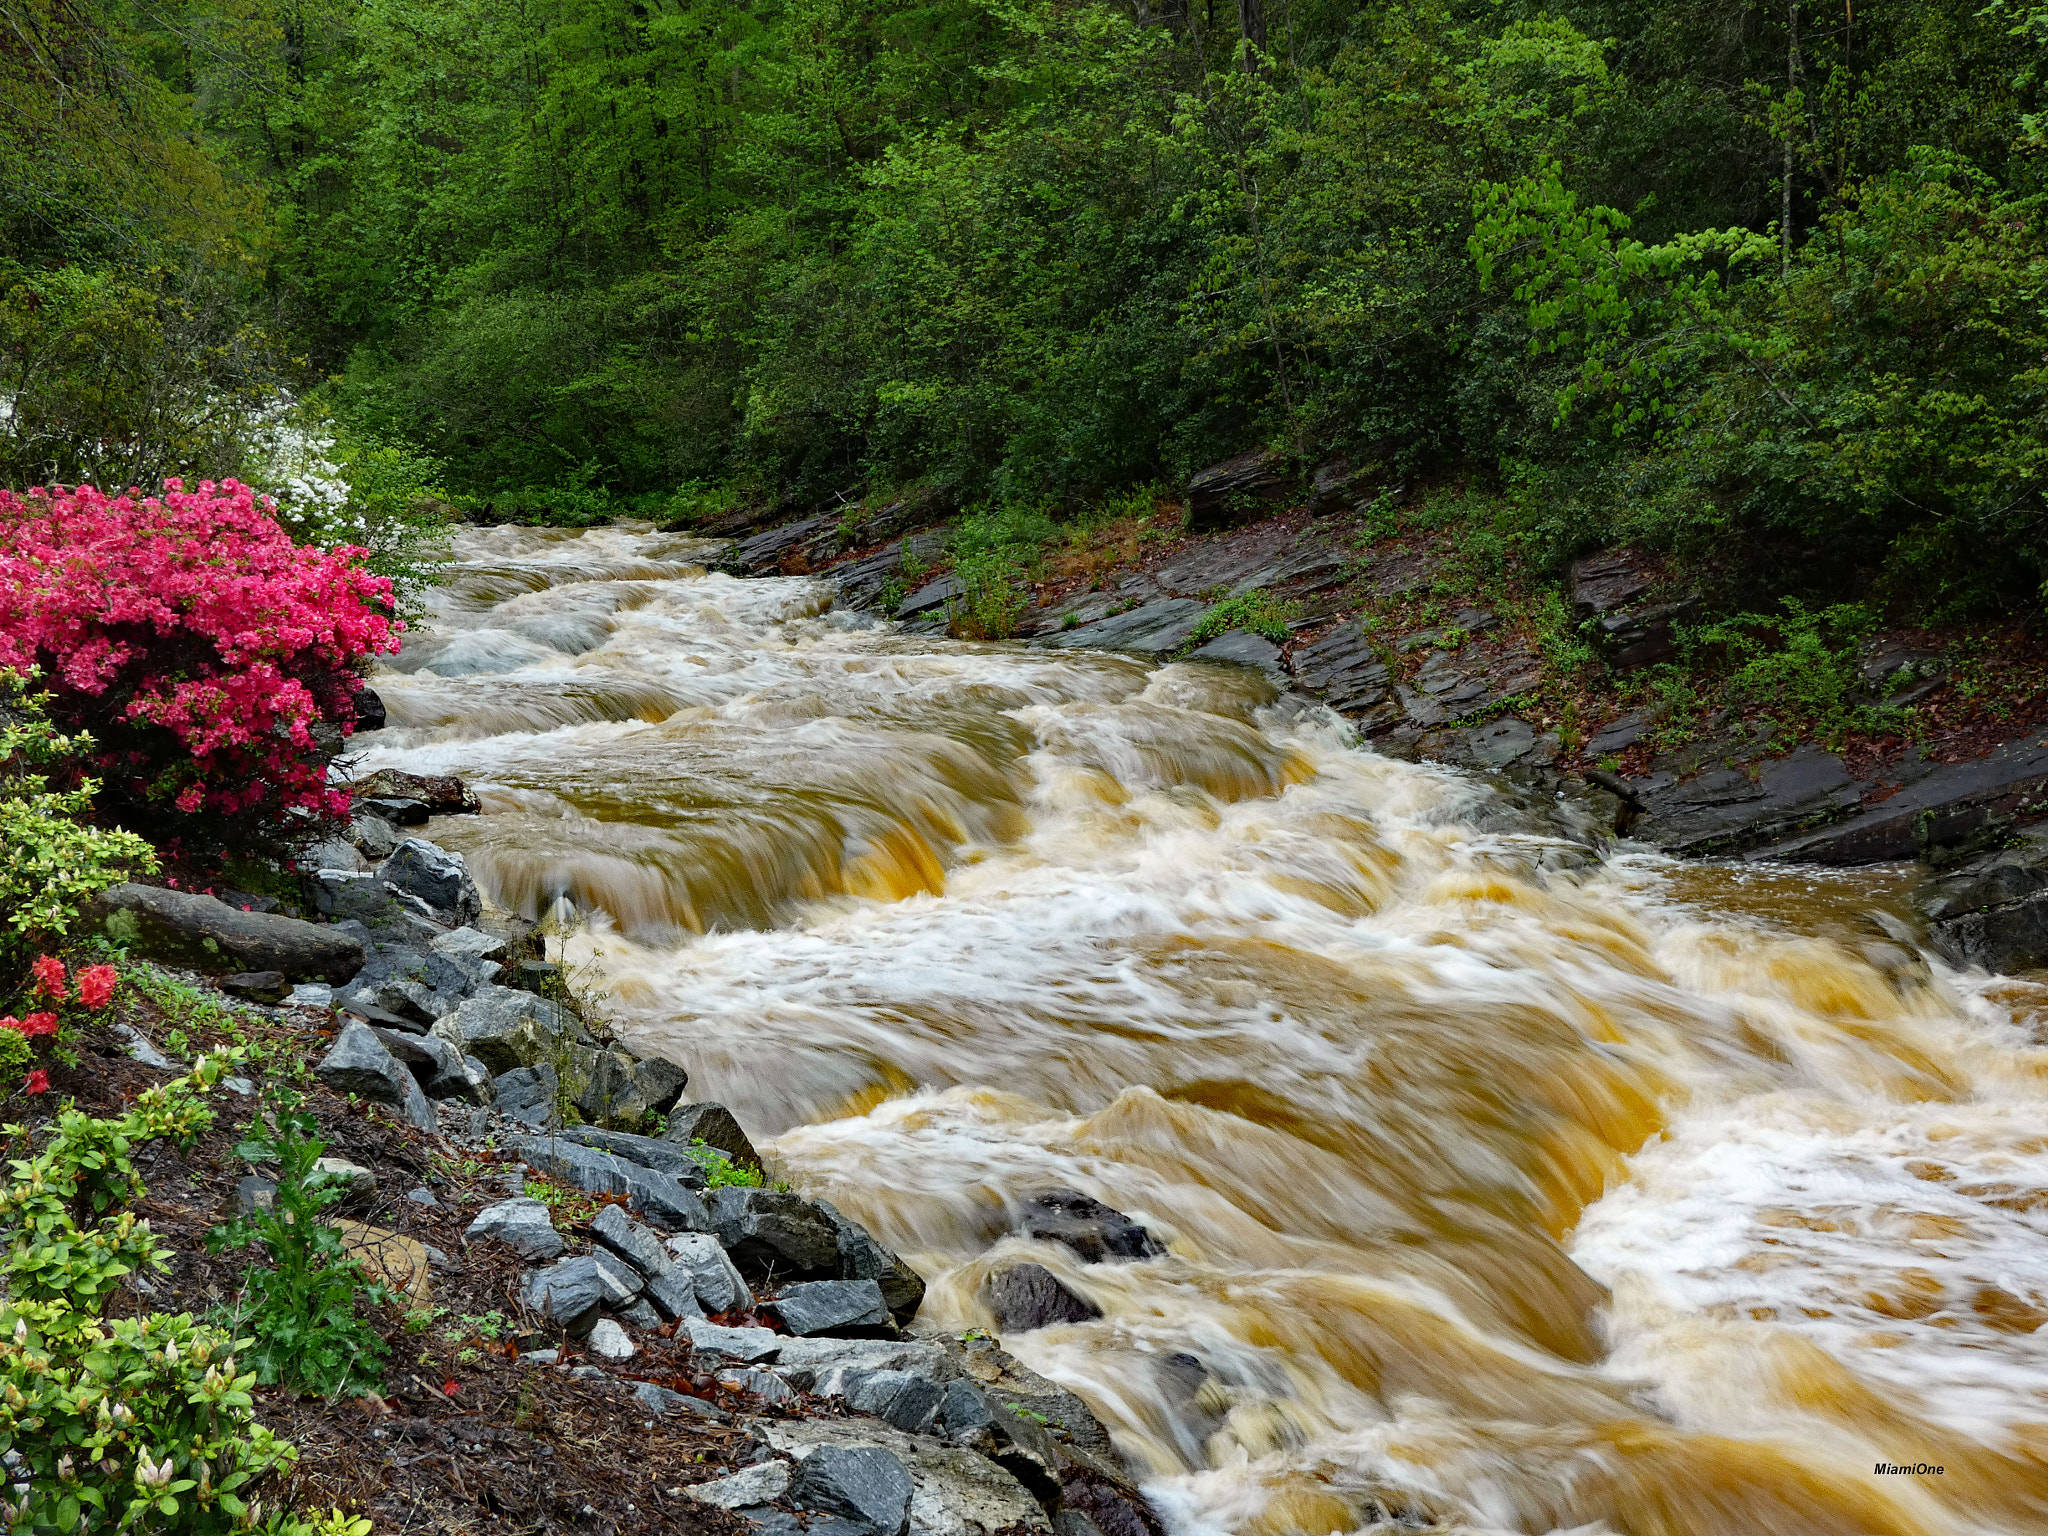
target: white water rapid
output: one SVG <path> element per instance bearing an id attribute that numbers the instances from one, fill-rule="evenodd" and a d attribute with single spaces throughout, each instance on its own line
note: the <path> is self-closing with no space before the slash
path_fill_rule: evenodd
<path id="1" fill-rule="evenodd" d="M 831 607 L 824 582 L 704 575 L 705 544 L 637 530 L 461 533 L 453 577 L 378 688 L 392 718 L 360 765 L 461 774 L 481 791 L 485 815 L 439 819 L 429 835 L 464 852 L 489 898 L 533 917 L 566 896 L 587 919 L 566 947 L 605 990 L 622 1040 L 688 1066 L 692 1096 L 726 1102 L 799 1192 L 828 1195 L 902 1253 L 932 1283 L 919 1330 L 993 1328 L 976 1292 L 993 1265 L 1027 1255 L 1102 1308 L 1103 1319 L 1010 1336 L 1005 1347 L 1090 1402 L 1181 1535 L 1389 1530 L 1707 1536 L 2048 1531 L 2048 1172 L 2048 984 L 1960 978 L 1886 938 L 1869 912 L 1895 904 L 1903 875 L 1686 865 L 1641 853 L 1599 859 L 1477 778 L 1360 751 L 1334 716 L 1285 703 L 1247 672 L 913 636 Z M 1089 1192 L 1170 1240 L 1166 1257 L 1099 1266 L 1010 1234 L 1019 1201 L 1055 1185 Z"/>

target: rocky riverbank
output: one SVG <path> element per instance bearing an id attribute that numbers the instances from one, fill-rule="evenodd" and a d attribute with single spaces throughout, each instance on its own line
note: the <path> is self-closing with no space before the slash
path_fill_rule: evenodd
<path id="1" fill-rule="evenodd" d="M 232 1040 L 255 1051 L 214 1131 L 183 1153 L 161 1148 L 149 1170 L 148 1213 L 174 1258 L 165 1276 L 132 1286 L 133 1310 L 205 1310 L 240 1291 L 235 1272 L 206 1242 L 218 1220 L 279 1198 L 265 1167 L 241 1170 L 235 1143 L 270 1092 L 298 1084 L 349 1193 L 334 1215 L 350 1255 L 399 1299 L 376 1320 L 392 1351 L 380 1392 L 331 1402 L 268 1393 L 264 1414 L 304 1452 L 290 1493 L 301 1507 L 356 1509 L 397 1530 L 759 1531 L 782 1536 L 979 1536 L 1038 1530 L 1068 1536 L 1148 1536 L 1160 1527 L 1100 1425 L 1079 1398 L 1030 1371 L 986 1337 L 920 1334 L 921 1278 L 832 1204 L 788 1191 L 722 1105 L 686 1102 L 687 1070 L 625 1053 L 540 952 L 531 923 L 485 908 L 461 858 L 415 833 L 426 817 L 475 811 L 459 782 L 386 774 L 358 786 L 351 835 L 309 853 L 295 900 L 128 885 L 108 892 L 102 922 L 155 981 L 145 993 L 197 1006 L 132 1005 L 52 1087 L 91 1110 L 184 1070 L 174 1055 Z M 1019 1231 L 1106 1264 L 1159 1251 L 1141 1226 L 1073 1191 L 1050 1189 L 1019 1214 Z M 1006 1331 L 1094 1314 L 1041 1266 L 1017 1263 L 991 1277 L 988 1302 Z"/>
<path id="2" fill-rule="evenodd" d="M 1389 532 L 1387 506 L 1402 493 L 1319 472 L 1304 492 L 1261 461 L 1223 464 L 1194 478 L 1182 508 L 1161 506 L 1170 535 L 1106 540 L 1092 558 L 1049 562 L 1016 624 L 1017 638 L 1048 647 L 1085 647 L 1234 664 L 1344 714 L 1377 751 L 1493 772 L 1536 796 L 1568 798 L 1612 832 L 1675 854 L 1840 865 L 1917 858 L 1954 873 L 1930 909 L 1935 943 L 1960 963 L 2048 964 L 2048 897 L 2005 894 L 2020 867 L 2048 880 L 2029 831 L 2048 814 L 2048 647 L 2022 625 L 1987 641 L 1906 628 L 1881 631 L 1861 644 L 1848 704 L 1881 724 L 1803 740 L 1765 713 L 1728 707 L 1691 718 L 1651 688 L 1648 670 L 1678 654 L 1677 627 L 1699 615 L 1700 599 L 1670 567 L 1631 548 L 1601 551 L 1575 563 L 1557 601 L 1503 576 L 1457 533 L 1414 516 Z M 918 527 L 935 509 L 901 503 L 741 532 L 723 562 L 738 574 L 813 573 L 835 584 L 841 606 L 883 612 L 916 628 L 945 629 L 963 590 L 945 570 L 946 531 Z M 1223 605 L 1256 595 L 1285 628 L 1211 630 Z M 1991 937 L 1953 927 L 1968 912 Z"/>

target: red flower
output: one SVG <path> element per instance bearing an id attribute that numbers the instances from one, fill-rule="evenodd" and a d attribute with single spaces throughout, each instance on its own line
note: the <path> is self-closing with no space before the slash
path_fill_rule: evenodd
<path id="1" fill-rule="evenodd" d="M 44 955 L 37 958 L 31 966 L 33 985 L 32 990 L 61 1002 L 66 996 L 66 969 L 63 963 L 53 956 Z"/>
<path id="2" fill-rule="evenodd" d="M 53 1013 L 44 1011 L 29 1014 L 21 1021 L 20 1028 L 24 1035 L 31 1037 L 56 1033 L 59 1026 L 57 1016 Z"/>
<path id="3" fill-rule="evenodd" d="M 49 1090 L 48 1070 L 38 1069 L 27 1073 L 24 1086 L 27 1093 L 33 1095 L 41 1094 Z"/>
<path id="4" fill-rule="evenodd" d="M 104 964 L 81 970 L 76 978 L 79 1001 L 88 1008 L 97 1009 L 104 1007 L 111 1001 L 116 986 L 117 974 L 113 966 Z"/>
<path id="5" fill-rule="evenodd" d="M 25 1032 L 22 1020 L 10 1015 L 0 1018 L 0 1029 L 10 1030 L 18 1032 Z"/>

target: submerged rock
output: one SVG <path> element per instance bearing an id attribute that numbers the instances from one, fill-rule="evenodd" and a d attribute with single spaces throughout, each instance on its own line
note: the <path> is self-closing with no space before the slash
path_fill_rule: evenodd
<path id="1" fill-rule="evenodd" d="M 1049 1269 L 1033 1263 L 1017 1263 L 990 1276 L 983 1286 L 983 1297 L 1003 1333 L 1026 1332 L 1054 1324 L 1086 1322 L 1103 1316 L 1098 1307 L 1069 1290 Z"/>
<path id="2" fill-rule="evenodd" d="M 1148 1259 L 1166 1251 L 1142 1225 L 1094 1198 L 1075 1190 L 1057 1189 L 1036 1195 L 1027 1200 L 1021 1229 L 1031 1238 L 1061 1242 L 1086 1262 Z"/>

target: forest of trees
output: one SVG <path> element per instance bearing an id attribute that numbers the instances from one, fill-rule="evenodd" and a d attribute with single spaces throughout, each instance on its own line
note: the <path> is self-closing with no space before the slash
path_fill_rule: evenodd
<path id="1" fill-rule="evenodd" d="M 1748 551 L 1764 585 L 1829 579 L 1935 614 L 2041 601 L 2048 551 L 2048 13 L 2041 0 L 1558 0 L 1364 0 L 593 0 L 0 0 L 0 483 L 119 482 L 232 467 L 281 397 L 309 402 L 348 444 L 425 461 L 458 499 L 616 506 L 680 517 L 743 499 L 797 508 L 921 485 L 950 503 L 1071 503 L 1174 475 L 1254 444 L 1484 485 L 1509 537 L 1540 562 L 1619 536 L 1697 555 Z"/>

